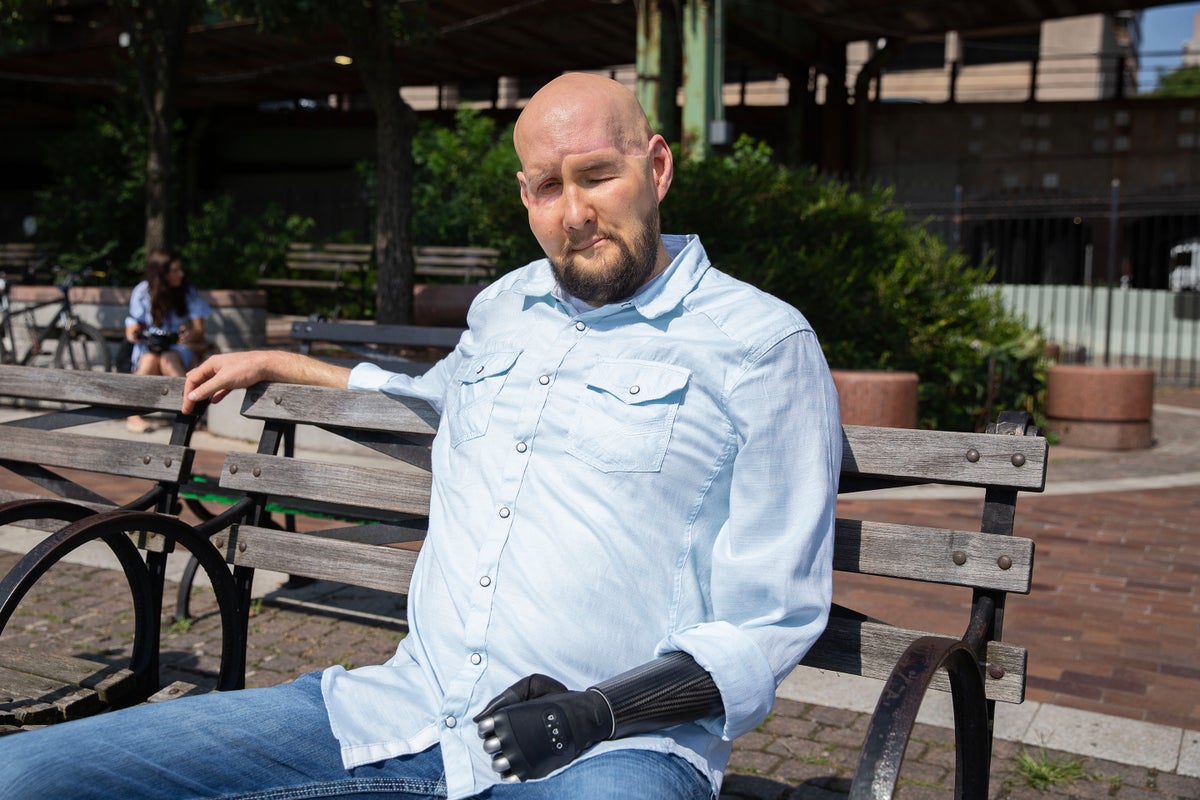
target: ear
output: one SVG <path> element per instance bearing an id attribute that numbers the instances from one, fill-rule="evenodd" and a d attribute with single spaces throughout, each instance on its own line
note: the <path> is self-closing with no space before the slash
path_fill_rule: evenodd
<path id="1" fill-rule="evenodd" d="M 648 152 L 652 174 L 652 178 L 656 189 L 658 201 L 662 201 L 670 188 L 673 178 L 673 157 L 670 147 L 661 135 L 655 134 L 650 140 Z"/>
<path id="2" fill-rule="evenodd" d="M 520 197 L 523 204 L 526 209 L 529 209 L 530 203 L 528 193 L 528 188 L 526 178 L 523 172 L 520 171 L 516 174 L 520 189 Z"/>

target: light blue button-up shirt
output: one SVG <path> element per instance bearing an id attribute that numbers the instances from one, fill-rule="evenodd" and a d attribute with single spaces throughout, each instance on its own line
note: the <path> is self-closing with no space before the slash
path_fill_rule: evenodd
<path id="1" fill-rule="evenodd" d="M 443 414 L 433 448 L 433 480 L 429 533 L 413 574 L 408 608 L 411 630 L 387 664 L 348 671 L 336 666 L 323 673 L 324 700 L 347 768 L 441 744 L 450 799 L 475 795 L 497 780 L 471 719 L 487 702 L 521 677 L 540 671 L 580 690 L 672 651 L 684 650 L 711 674 L 723 699 L 724 715 L 650 734 L 601 743 L 583 756 L 632 747 L 679 754 L 720 785 L 732 739 L 760 725 L 773 705 L 776 687 L 824 629 L 830 603 L 832 538 L 841 443 L 837 396 L 817 339 L 803 316 L 792 307 L 712 268 L 697 237 L 665 236 L 672 264 L 631 300 L 577 313 L 563 302 L 547 261 L 538 261 L 503 277 L 480 293 L 469 314 L 469 328 L 454 352 L 421 377 L 395 375 L 364 363 L 353 370 L 350 385 L 425 399 Z"/>

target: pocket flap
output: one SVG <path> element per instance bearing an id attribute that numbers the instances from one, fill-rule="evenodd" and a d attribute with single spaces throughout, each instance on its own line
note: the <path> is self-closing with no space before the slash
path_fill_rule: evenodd
<path id="1" fill-rule="evenodd" d="M 607 393 L 629 405 L 642 404 L 662 400 L 683 390 L 690 378 L 691 371 L 684 368 L 652 362 L 627 361 L 602 361 L 592 371 L 588 379 L 588 387 Z"/>
<path id="2" fill-rule="evenodd" d="M 519 351 L 504 351 L 482 354 L 471 359 L 460 368 L 458 379 L 462 384 L 471 384 L 498 375 L 503 374 L 510 370 L 520 354 Z"/>

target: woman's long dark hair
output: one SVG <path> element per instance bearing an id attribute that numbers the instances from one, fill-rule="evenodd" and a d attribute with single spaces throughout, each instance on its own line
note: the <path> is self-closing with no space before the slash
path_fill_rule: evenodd
<path id="1" fill-rule="evenodd" d="M 161 325 L 171 309 L 185 316 L 187 312 L 187 304 L 186 300 L 188 285 L 186 274 L 179 287 L 171 287 L 168 278 L 171 264 L 179 260 L 176 256 L 165 250 L 155 250 L 148 254 L 144 278 L 148 281 L 149 292 L 151 300 L 151 320 L 154 325 Z"/>

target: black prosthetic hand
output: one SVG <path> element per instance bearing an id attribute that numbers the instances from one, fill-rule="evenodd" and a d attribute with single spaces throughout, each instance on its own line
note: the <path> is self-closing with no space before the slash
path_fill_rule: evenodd
<path id="1" fill-rule="evenodd" d="M 560 682 L 543 675 L 528 676 L 502 692 L 475 718 L 485 751 L 492 755 L 493 767 L 505 780 L 527 780 L 543 777 L 576 759 L 581 753 L 600 741 L 660 729 L 721 712 L 721 697 L 710 675 L 685 653 L 674 652 L 583 691 L 569 691 Z"/>

